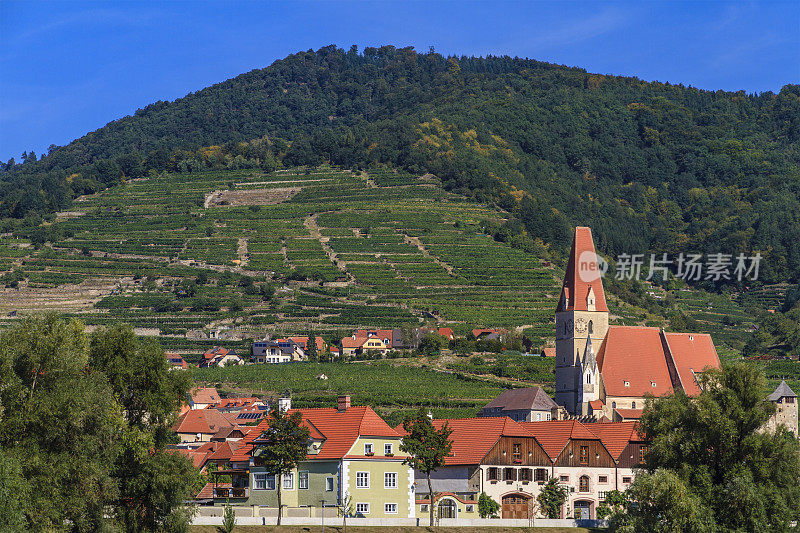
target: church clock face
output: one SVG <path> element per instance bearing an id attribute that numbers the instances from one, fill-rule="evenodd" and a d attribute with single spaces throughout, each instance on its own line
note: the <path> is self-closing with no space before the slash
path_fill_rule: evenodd
<path id="1" fill-rule="evenodd" d="M 575 322 L 575 328 L 576 332 L 580 333 L 584 333 L 587 329 L 587 321 L 583 318 L 577 318 Z"/>

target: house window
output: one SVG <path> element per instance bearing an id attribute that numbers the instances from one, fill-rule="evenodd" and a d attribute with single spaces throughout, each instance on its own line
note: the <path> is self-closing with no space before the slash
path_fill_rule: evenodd
<path id="1" fill-rule="evenodd" d="M 298 475 L 298 483 L 299 489 L 309 489 L 309 471 L 301 471 Z"/>
<path id="2" fill-rule="evenodd" d="M 588 465 L 588 446 L 580 446 L 579 459 L 581 465 Z"/>
<path id="3" fill-rule="evenodd" d="M 369 472 L 356 472 L 356 488 L 369 488 L 370 485 L 369 480 Z"/>
<path id="4" fill-rule="evenodd" d="M 364 451 L 365 455 L 370 455 L 374 453 L 373 447 L 373 443 L 365 443 L 364 446 Z"/>
<path id="5" fill-rule="evenodd" d="M 608 491 L 601 491 L 598 493 L 598 497 L 600 501 L 605 501 L 607 497 Z"/>
<path id="6" fill-rule="evenodd" d="M 585 475 L 579 478 L 579 492 L 589 492 L 589 477 Z"/>
<path id="7" fill-rule="evenodd" d="M 608 477 L 604 475 L 602 475 L 598 477 L 598 482 L 601 483 L 607 483 L 608 481 Z"/>
<path id="8" fill-rule="evenodd" d="M 254 490 L 275 490 L 275 476 L 271 475 L 267 473 L 261 474 L 254 474 Z"/>
<path id="9" fill-rule="evenodd" d="M 292 490 L 294 485 L 293 481 L 293 474 L 292 472 L 288 472 L 283 474 L 283 483 L 282 488 L 288 490 Z"/>
<path id="10" fill-rule="evenodd" d="M 631 482 L 631 477 L 626 477 L 628 476 L 622 478 L 623 485 L 624 484 L 630 484 Z"/>
<path id="11" fill-rule="evenodd" d="M 517 443 L 513 443 L 513 452 L 512 454 L 514 463 L 521 463 L 521 444 Z"/>
<path id="12" fill-rule="evenodd" d="M 389 455 L 393 455 L 393 444 L 389 443 L 386 443 L 384 446 L 384 454 L 388 456 Z"/>
<path id="13" fill-rule="evenodd" d="M 639 463 L 641 464 L 645 464 L 646 460 L 646 456 L 649 450 L 649 447 L 645 445 L 641 445 L 639 449 Z"/>
<path id="14" fill-rule="evenodd" d="M 560 477 L 559 479 L 561 483 L 568 483 L 569 481 L 569 476 L 567 475 L 560 475 Z"/>
<path id="15" fill-rule="evenodd" d="M 519 472 L 519 480 L 522 481 L 531 481 L 532 479 L 532 472 L 530 468 L 522 468 Z"/>
<path id="16" fill-rule="evenodd" d="M 398 510 L 397 509 L 397 504 L 395 503 L 386 503 L 385 506 L 385 513 L 388 514 L 397 514 Z"/>
<path id="17" fill-rule="evenodd" d="M 474 512 L 474 505 L 472 504 L 468 504 L 466 505 L 465 506 L 465 512 L 470 513 Z"/>
<path id="18" fill-rule="evenodd" d="M 548 476 L 547 471 L 546 469 L 542 468 L 537 468 L 534 473 L 535 477 L 535 481 L 539 482 L 543 482 L 547 481 Z"/>
<path id="19" fill-rule="evenodd" d="M 384 488 L 388 489 L 392 489 L 397 488 L 397 473 L 393 472 L 388 472 L 384 474 Z"/>
<path id="20" fill-rule="evenodd" d="M 426 513 L 429 511 L 429 507 L 428 504 L 421 504 L 420 507 L 420 512 L 422 513 Z"/>
<path id="21" fill-rule="evenodd" d="M 786 400 L 787 403 L 791 404 L 795 403 L 795 398 L 793 397 L 787 397 Z"/>
<path id="22" fill-rule="evenodd" d="M 356 513 L 358 514 L 365 515 L 369 514 L 369 503 L 356 503 Z"/>
<path id="23" fill-rule="evenodd" d="M 516 479 L 516 469 L 512 468 L 504 468 L 504 473 L 503 471 L 504 477 L 504 481 L 515 481 Z"/>
<path id="24" fill-rule="evenodd" d="M 499 478 L 498 468 L 496 467 L 489 467 L 487 471 L 487 479 L 490 480 L 498 480 Z"/>
<path id="25" fill-rule="evenodd" d="M 333 491 L 335 486 L 335 481 L 334 477 L 327 477 L 326 480 L 326 491 Z"/>
<path id="26" fill-rule="evenodd" d="M 537 421 L 541 421 L 541 413 L 537 413 L 536 418 Z"/>
<path id="27" fill-rule="evenodd" d="M 550 421 L 551 419 L 551 413 L 547 413 L 546 416 L 546 420 Z"/>

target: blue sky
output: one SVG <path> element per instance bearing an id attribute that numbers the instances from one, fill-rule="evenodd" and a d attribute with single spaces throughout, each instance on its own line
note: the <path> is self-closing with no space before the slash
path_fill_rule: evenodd
<path id="1" fill-rule="evenodd" d="M 694 86 L 705 89 L 744 90 L 748 92 L 779 91 L 783 84 L 800 82 L 800 1 L 772 2 L 496 2 L 334 2 L 19 2 L 4 0 L 0 2 L 0 154 L 3 161 L 32 149 L 41 155 L 51 144 L 62 145 L 156 100 L 171 100 L 250 70 L 264 67 L 293 52 L 335 44 L 345 48 L 383 45 L 412 46 L 423 52 L 433 45 L 439 53 L 463 55 L 508 54 L 585 68 L 591 72 L 627 75 Z"/>

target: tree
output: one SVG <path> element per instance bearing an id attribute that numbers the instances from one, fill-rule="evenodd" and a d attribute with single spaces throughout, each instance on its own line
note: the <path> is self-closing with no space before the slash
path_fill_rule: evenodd
<path id="1" fill-rule="evenodd" d="M 482 518 L 495 518 L 500 508 L 499 503 L 494 500 L 486 493 L 483 491 L 479 497 L 478 506 L 479 516 Z"/>
<path id="2" fill-rule="evenodd" d="M 543 487 L 537 499 L 541 509 L 548 518 L 555 519 L 559 518 L 561 509 L 565 502 L 567 497 L 567 489 L 554 478 L 550 478 Z"/>
<path id="3" fill-rule="evenodd" d="M 438 431 L 423 409 L 420 409 L 415 418 L 407 417 L 403 422 L 403 429 L 407 434 L 403 439 L 400 450 L 410 455 L 403 461 L 403 465 L 409 465 L 416 470 L 425 474 L 429 490 L 430 506 L 430 527 L 434 526 L 434 510 L 435 494 L 432 487 L 431 473 L 444 466 L 446 457 L 450 456 L 453 442 L 450 438 L 453 430 L 445 423 Z"/>
<path id="4" fill-rule="evenodd" d="M 234 510 L 232 506 L 226 501 L 223 518 L 222 526 L 218 528 L 218 533 L 232 533 L 236 525 L 236 518 Z"/>
<path id="5" fill-rule="evenodd" d="M 642 431 L 651 442 L 645 465 L 650 476 L 638 476 L 631 489 L 637 523 L 657 523 L 666 506 L 674 506 L 678 524 L 688 509 L 699 509 L 698 513 L 711 519 L 709 527 L 733 531 L 762 531 L 785 530 L 791 522 L 800 518 L 800 511 L 796 504 L 800 497 L 800 445 L 795 437 L 783 427 L 774 432 L 761 430 L 776 407 L 764 399 L 768 384 L 759 369 L 743 363 L 732 363 L 719 370 L 709 370 L 697 376 L 702 392 L 694 399 L 682 394 L 649 400 L 641 420 Z M 672 503 L 666 490 L 680 492 L 682 500 Z M 695 527 L 699 532 L 705 526 L 705 518 Z"/>
<path id="6" fill-rule="evenodd" d="M 88 344 L 83 325 L 75 320 L 64 320 L 51 315 L 29 317 L 0 333 L 0 466 L 0 510 L 4 511 L 0 520 L 13 530 L 15 524 L 22 524 L 21 530 L 66 530 L 80 532 L 102 529 L 105 522 L 105 507 L 115 501 L 117 487 L 111 471 L 119 449 L 119 430 L 124 424 L 120 407 L 105 376 L 88 365 Z"/>
<path id="7" fill-rule="evenodd" d="M 315 336 L 313 329 L 309 328 L 307 335 L 308 337 L 308 341 L 306 345 L 306 354 L 309 361 L 314 362 L 318 361 L 319 357 Z"/>
<path id="8" fill-rule="evenodd" d="M 255 452 L 256 464 L 265 467 L 270 474 L 277 476 L 278 520 L 276 524 L 280 525 L 282 512 L 282 484 L 284 474 L 292 472 L 299 462 L 306 458 L 310 434 L 307 427 L 302 426 L 302 415 L 298 410 L 291 413 L 285 412 L 276 406 L 271 411 L 269 415 L 269 426 L 261 437 L 263 442 Z"/>
<path id="9" fill-rule="evenodd" d="M 346 533 L 346 521 L 347 517 L 353 515 L 354 511 L 352 496 L 346 491 L 338 505 L 338 509 L 341 513 L 343 517 L 343 533 Z"/>
<path id="10" fill-rule="evenodd" d="M 710 509 L 704 506 L 700 498 L 676 473 L 659 468 L 653 474 L 645 473 L 639 475 L 629 490 L 631 499 L 637 504 L 631 506 L 629 516 L 617 515 L 611 522 L 612 530 L 624 533 L 633 533 L 641 531 L 651 531 L 657 533 L 701 533 L 717 531 Z"/>

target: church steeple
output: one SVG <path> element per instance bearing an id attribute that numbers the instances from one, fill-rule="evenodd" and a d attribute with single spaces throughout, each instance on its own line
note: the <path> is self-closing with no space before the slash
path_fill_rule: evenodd
<path id="1" fill-rule="evenodd" d="M 557 311 L 601 311 L 608 312 L 602 282 L 602 272 L 597 258 L 590 227 L 576 227 L 574 238 L 563 284 Z"/>
<path id="2" fill-rule="evenodd" d="M 561 296 L 556 311 L 556 386 L 555 401 L 573 414 L 585 414 L 588 408 L 587 402 L 598 399 L 601 388 L 601 377 L 593 346 L 601 346 L 607 332 L 609 315 L 601 277 L 605 272 L 606 265 L 596 254 L 590 227 L 576 227 L 575 234 L 562 288 Z"/>

